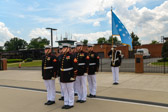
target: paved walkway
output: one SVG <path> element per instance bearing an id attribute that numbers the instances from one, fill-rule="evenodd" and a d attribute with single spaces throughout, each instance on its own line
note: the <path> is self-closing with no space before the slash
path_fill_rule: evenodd
<path id="1" fill-rule="evenodd" d="M 164 112 L 168 112 L 168 75 L 162 74 L 146 74 L 125 73 L 121 73 L 119 78 L 120 84 L 116 86 L 112 84 L 112 74 L 109 72 L 99 72 L 97 75 L 97 98 L 93 99 L 88 98 L 86 103 L 80 104 L 75 103 L 75 107 L 67 111 L 70 112 L 103 112 L 101 111 L 108 112 Z M 35 70 L 10 70 L 6 71 L 0 71 L 0 107 L 0 112 L 63 112 L 68 110 L 61 110 L 63 103 L 62 101 L 58 101 L 60 88 L 58 81 L 56 79 L 56 90 L 58 93 L 56 96 L 56 104 L 49 106 L 45 106 L 43 102 L 46 102 L 46 95 L 44 83 L 41 77 L 41 71 Z"/>

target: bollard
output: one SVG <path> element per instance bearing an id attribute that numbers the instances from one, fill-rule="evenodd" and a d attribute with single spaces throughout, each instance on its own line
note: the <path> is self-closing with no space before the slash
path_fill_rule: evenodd
<path id="1" fill-rule="evenodd" d="M 21 68 L 21 62 L 20 62 L 18 67 Z"/>

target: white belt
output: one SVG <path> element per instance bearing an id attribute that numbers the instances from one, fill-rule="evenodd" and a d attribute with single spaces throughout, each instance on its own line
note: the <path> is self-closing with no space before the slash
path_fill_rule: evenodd
<path id="1" fill-rule="evenodd" d="M 85 65 L 85 63 L 78 63 L 78 65 Z"/>
<path id="2" fill-rule="evenodd" d="M 96 63 L 89 63 L 89 65 L 96 65 Z"/>
<path id="3" fill-rule="evenodd" d="M 52 67 L 44 67 L 44 69 L 52 69 L 54 67 L 50 66 Z"/>
<path id="4" fill-rule="evenodd" d="M 73 67 L 69 68 L 63 69 L 60 68 L 61 71 L 68 71 L 73 70 Z"/>

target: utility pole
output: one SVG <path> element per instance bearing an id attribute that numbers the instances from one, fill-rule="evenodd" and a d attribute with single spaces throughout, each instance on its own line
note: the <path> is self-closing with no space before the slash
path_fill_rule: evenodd
<path id="1" fill-rule="evenodd" d="M 52 49 L 51 47 L 51 53 L 53 53 L 53 30 L 57 31 L 56 30 L 58 29 L 50 28 L 49 27 L 45 29 L 51 30 L 51 45 Z"/>

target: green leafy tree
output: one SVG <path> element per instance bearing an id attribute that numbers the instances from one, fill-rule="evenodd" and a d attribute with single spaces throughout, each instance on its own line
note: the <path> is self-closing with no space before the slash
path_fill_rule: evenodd
<path id="1" fill-rule="evenodd" d="M 3 47 L 1 45 L 0 47 L 0 52 L 2 52 L 3 51 Z"/>
<path id="2" fill-rule="evenodd" d="M 39 37 L 37 38 L 32 38 L 28 46 L 28 49 L 32 49 L 32 48 L 36 49 L 40 49 L 44 48 L 44 45 L 49 45 L 50 41 L 45 38 L 41 39 L 43 38 Z"/>
<path id="3" fill-rule="evenodd" d="M 97 43 L 99 44 L 108 43 L 105 37 L 101 37 L 97 39 Z"/>
<path id="4" fill-rule="evenodd" d="M 134 46 L 132 47 L 136 46 L 140 46 L 141 44 L 139 41 L 139 37 L 133 32 L 132 31 L 131 35 L 130 35 L 133 41 L 132 45 Z"/>
<path id="5" fill-rule="evenodd" d="M 87 45 L 88 41 L 89 40 L 83 39 L 85 40 L 81 41 L 83 44 L 83 45 Z"/>
<path id="6" fill-rule="evenodd" d="M 162 51 L 162 57 L 164 58 L 168 58 L 168 41 L 167 41 L 163 44 Z"/>
<path id="7" fill-rule="evenodd" d="M 27 46 L 28 45 L 26 41 L 17 37 L 13 37 L 15 38 L 10 39 L 10 41 L 6 41 L 4 45 L 4 46 L 7 51 L 13 51 L 21 49 L 25 49 Z"/>
<path id="8" fill-rule="evenodd" d="M 158 44 L 159 42 L 155 40 L 152 40 L 151 44 Z"/>
<path id="9" fill-rule="evenodd" d="M 120 42 L 117 37 L 113 37 L 113 44 L 116 45 L 120 45 L 121 44 L 121 40 Z M 108 43 L 112 43 L 112 36 L 110 36 L 108 40 Z"/>

